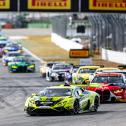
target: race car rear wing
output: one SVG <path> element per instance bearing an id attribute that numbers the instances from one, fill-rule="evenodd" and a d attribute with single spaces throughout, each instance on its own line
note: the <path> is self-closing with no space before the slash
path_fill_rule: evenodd
<path id="1" fill-rule="evenodd" d="M 100 66 L 101 69 L 102 67 L 103 69 L 104 65 L 74 65 L 75 68 L 83 66 Z"/>

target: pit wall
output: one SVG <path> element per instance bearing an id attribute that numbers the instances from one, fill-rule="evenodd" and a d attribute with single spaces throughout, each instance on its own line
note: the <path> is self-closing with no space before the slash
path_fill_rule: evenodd
<path id="1" fill-rule="evenodd" d="M 126 64 L 126 53 L 124 52 L 120 52 L 109 50 L 103 49 L 102 47 L 102 59 L 105 60 L 113 62 L 122 64 Z"/>
<path id="2" fill-rule="evenodd" d="M 54 43 L 58 46 L 68 51 L 71 49 L 81 49 L 84 47 L 82 45 L 71 40 L 69 40 L 58 35 L 59 34 L 53 33 L 51 35 L 51 41 Z"/>

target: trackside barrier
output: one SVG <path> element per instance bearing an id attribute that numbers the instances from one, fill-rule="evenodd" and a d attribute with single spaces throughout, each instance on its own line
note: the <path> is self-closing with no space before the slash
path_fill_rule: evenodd
<path id="1" fill-rule="evenodd" d="M 126 53 L 122 52 L 113 51 L 111 50 L 107 50 L 102 48 L 102 59 L 105 60 L 113 62 L 122 64 L 126 64 Z"/>
<path id="2" fill-rule="evenodd" d="M 54 43 L 58 46 L 68 51 L 71 49 L 82 49 L 83 47 L 84 46 L 80 44 L 75 42 L 62 37 L 55 33 L 52 33 L 51 36 L 51 41 Z"/>

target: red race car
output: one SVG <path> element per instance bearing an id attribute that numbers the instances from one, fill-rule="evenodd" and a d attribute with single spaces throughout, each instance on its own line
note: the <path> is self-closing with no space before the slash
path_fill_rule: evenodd
<path id="1" fill-rule="evenodd" d="M 122 102 L 126 102 L 126 89 L 125 76 L 123 74 L 119 73 L 112 73 L 108 72 L 110 73 L 102 73 L 96 74 L 92 81 L 91 82 L 88 88 L 87 86 L 87 89 L 90 90 L 97 92 L 99 95 L 100 93 L 100 96 L 101 102 L 112 101 L 110 102 L 115 102 L 119 101 Z"/>

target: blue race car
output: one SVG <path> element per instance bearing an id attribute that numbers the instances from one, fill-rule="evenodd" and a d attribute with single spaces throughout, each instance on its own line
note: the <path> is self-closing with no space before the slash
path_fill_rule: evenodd
<path id="1" fill-rule="evenodd" d="M 10 43 L 6 45 L 3 49 L 4 54 L 8 53 L 9 52 L 13 52 L 22 53 L 23 51 L 22 50 L 22 46 L 17 43 Z"/>

